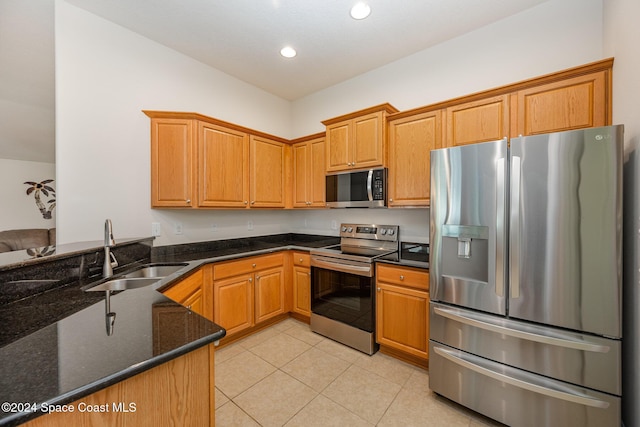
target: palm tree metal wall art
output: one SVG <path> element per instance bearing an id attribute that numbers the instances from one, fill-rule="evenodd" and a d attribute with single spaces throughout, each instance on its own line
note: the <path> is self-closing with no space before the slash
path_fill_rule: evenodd
<path id="1" fill-rule="evenodd" d="M 35 202 L 44 219 L 52 219 L 52 212 L 56 205 L 55 194 L 55 189 L 48 184 L 52 183 L 54 179 L 48 179 L 38 183 L 29 181 L 23 183 L 30 186 L 26 191 L 26 195 L 34 194 Z M 41 194 L 51 198 L 45 202 L 49 205 L 48 207 L 41 201 Z"/>

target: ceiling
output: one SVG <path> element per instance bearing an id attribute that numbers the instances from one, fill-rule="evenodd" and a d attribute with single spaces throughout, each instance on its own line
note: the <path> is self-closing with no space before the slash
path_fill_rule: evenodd
<path id="1" fill-rule="evenodd" d="M 355 0 L 64 0 L 69 3 L 124 27 L 288 101 L 297 99 L 540 4 L 549 0 L 367 0 L 372 10 L 367 20 L 355 21 L 348 14 Z M 54 85 L 53 0 L 0 0 L 0 158 L 27 158 L 40 161 L 53 158 L 54 122 Z M 279 56 L 279 50 L 289 44 L 299 52 L 292 60 Z"/>

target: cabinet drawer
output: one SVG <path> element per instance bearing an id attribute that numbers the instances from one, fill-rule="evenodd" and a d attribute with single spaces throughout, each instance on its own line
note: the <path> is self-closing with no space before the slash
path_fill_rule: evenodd
<path id="1" fill-rule="evenodd" d="M 293 255 L 293 264 L 297 266 L 306 267 L 310 267 L 310 257 L 309 253 L 303 252 L 295 252 L 294 250 Z"/>
<path id="2" fill-rule="evenodd" d="M 378 264 L 377 267 L 377 279 L 378 281 L 413 287 L 429 291 L 429 272 L 421 269 L 402 267 L 396 267 L 388 265 Z"/>
<path id="3" fill-rule="evenodd" d="M 235 261 L 231 261 L 217 264 L 214 265 L 213 272 L 214 280 L 218 280 L 224 278 L 233 276 L 283 265 L 283 252 L 273 254 L 247 258 Z"/>

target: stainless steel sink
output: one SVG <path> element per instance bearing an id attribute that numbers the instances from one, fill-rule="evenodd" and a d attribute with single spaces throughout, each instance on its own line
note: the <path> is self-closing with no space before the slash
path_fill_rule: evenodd
<path id="1" fill-rule="evenodd" d="M 162 278 L 158 277 L 153 278 L 149 277 L 145 278 L 141 277 L 136 278 L 121 278 L 113 279 L 89 288 L 85 289 L 85 291 L 121 291 L 129 289 L 136 289 L 152 285 L 158 282 Z"/>
<path id="2" fill-rule="evenodd" d="M 174 273 L 179 270 L 188 265 L 188 264 L 181 263 L 179 264 L 152 264 L 141 267 L 131 272 L 125 274 L 120 277 L 127 278 L 162 278 Z"/>

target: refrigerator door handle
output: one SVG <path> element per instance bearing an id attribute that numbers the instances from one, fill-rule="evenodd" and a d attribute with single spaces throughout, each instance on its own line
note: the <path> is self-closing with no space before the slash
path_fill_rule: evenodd
<path id="1" fill-rule="evenodd" d="M 535 384 L 512 377 L 475 364 L 471 362 L 458 357 L 451 351 L 441 347 L 436 346 L 432 348 L 438 355 L 453 363 L 471 370 L 477 373 L 510 385 L 553 398 L 571 402 L 586 406 L 605 409 L 611 405 L 608 402 L 587 396 L 582 396 L 549 388 L 541 385 Z"/>
<path id="2" fill-rule="evenodd" d="M 434 313 L 443 317 L 477 328 L 516 338 L 537 342 L 544 344 L 584 351 L 600 353 L 607 353 L 611 350 L 609 346 L 595 344 L 569 338 L 563 338 L 553 337 L 506 327 L 486 322 L 466 316 L 448 309 L 436 307 Z"/>
<path id="3" fill-rule="evenodd" d="M 500 298 L 504 296 L 504 246 L 505 196 L 505 158 L 496 159 L 496 241 L 495 292 Z"/>
<path id="4" fill-rule="evenodd" d="M 509 264 L 510 270 L 510 278 L 509 282 L 510 298 L 520 298 L 520 204 L 521 168 L 521 158 L 518 156 L 512 156 L 511 171 L 511 197 L 510 206 L 511 210 L 510 223 L 510 240 L 509 244 L 510 256 L 510 260 Z"/>

